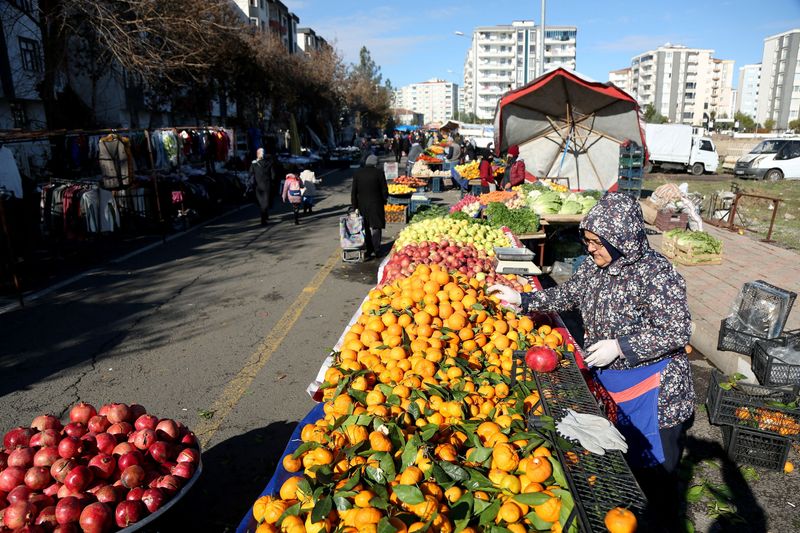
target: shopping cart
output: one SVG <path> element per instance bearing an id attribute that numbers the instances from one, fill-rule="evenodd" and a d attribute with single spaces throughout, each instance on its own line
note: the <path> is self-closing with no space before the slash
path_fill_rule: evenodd
<path id="1" fill-rule="evenodd" d="M 357 211 L 349 211 L 346 215 L 339 217 L 340 241 L 340 245 L 342 249 L 342 261 L 348 263 L 360 263 L 364 261 L 365 257 L 365 233 L 363 225 L 363 218 Z"/>

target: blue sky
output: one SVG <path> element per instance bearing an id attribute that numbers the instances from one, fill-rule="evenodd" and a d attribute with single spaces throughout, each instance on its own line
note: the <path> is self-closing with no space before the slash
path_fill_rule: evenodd
<path id="1" fill-rule="evenodd" d="M 739 66 L 760 62 L 764 37 L 800 27 L 800 0 L 593 0 L 550 0 L 547 4 L 546 24 L 576 26 L 578 30 L 577 71 L 599 81 L 605 81 L 610 70 L 629 66 L 631 57 L 668 42 L 692 47 L 713 49 L 717 58 L 735 60 L 734 86 L 737 82 Z M 322 0 L 283 0 L 300 18 L 300 26 L 308 26 L 336 45 L 347 61 L 355 61 L 360 47 L 366 44 L 386 77 L 399 86 L 436 77 L 463 83 L 463 64 L 472 29 L 478 26 L 504 24 L 523 19 L 539 22 L 540 4 L 538 0 L 401 0 L 388 1 Z M 464 32 L 464 38 L 454 35 L 455 30 Z"/>

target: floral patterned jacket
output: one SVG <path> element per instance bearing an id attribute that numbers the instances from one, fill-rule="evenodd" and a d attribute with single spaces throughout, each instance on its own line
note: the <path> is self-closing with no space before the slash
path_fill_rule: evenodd
<path id="1" fill-rule="evenodd" d="M 651 248 L 646 237 L 641 209 L 637 202 L 626 195 L 611 193 L 601 199 L 582 221 L 580 228 L 598 234 L 623 255 L 604 268 L 598 268 L 590 258 L 583 262 L 576 273 L 562 285 L 534 293 L 522 294 L 522 309 L 559 312 L 577 308 L 581 312 L 585 328 L 585 343 L 587 347 L 600 340 L 616 338 L 623 354 L 609 368 L 620 370 L 650 364 L 665 358 L 672 358 L 662 374 L 658 405 L 659 427 L 664 428 L 672 427 L 688 419 L 693 414 L 695 397 L 690 365 L 684 349 L 691 335 L 691 320 L 687 302 L 685 281 L 668 260 Z"/>

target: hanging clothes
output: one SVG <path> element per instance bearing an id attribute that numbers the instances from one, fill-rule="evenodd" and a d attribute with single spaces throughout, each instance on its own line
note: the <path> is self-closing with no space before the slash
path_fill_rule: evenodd
<path id="1" fill-rule="evenodd" d="M 100 139 L 99 146 L 100 153 L 99 160 L 104 186 L 111 189 L 119 188 L 130 185 L 132 181 L 134 173 L 134 162 L 130 147 L 130 141 L 126 138 L 116 134 L 112 134 Z"/>
<path id="2" fill-rule="evenodd" d="M 23 194 L 21 176 L 18 169 L 17 163 L 12 152 L 7 147 L 3 146 L 0 150 L 0 187 L 13 194 L 15 198 L 19 199 L 23 198 Z"/>

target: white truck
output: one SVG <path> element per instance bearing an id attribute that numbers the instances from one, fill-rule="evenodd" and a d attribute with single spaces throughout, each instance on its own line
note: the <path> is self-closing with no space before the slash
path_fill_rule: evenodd
<path id="1" fill-rule="evenodd" d="M 645 137 L 649 157 L 648 172 L 654 168 L 687 170 L 697 177 L 705 172 L 715 173 L 719 164 L 719 158 L 712 140 L 708 137 L 693 134 L 693 126 L 680 124 L 647 124 L 645 130 Z"/>

